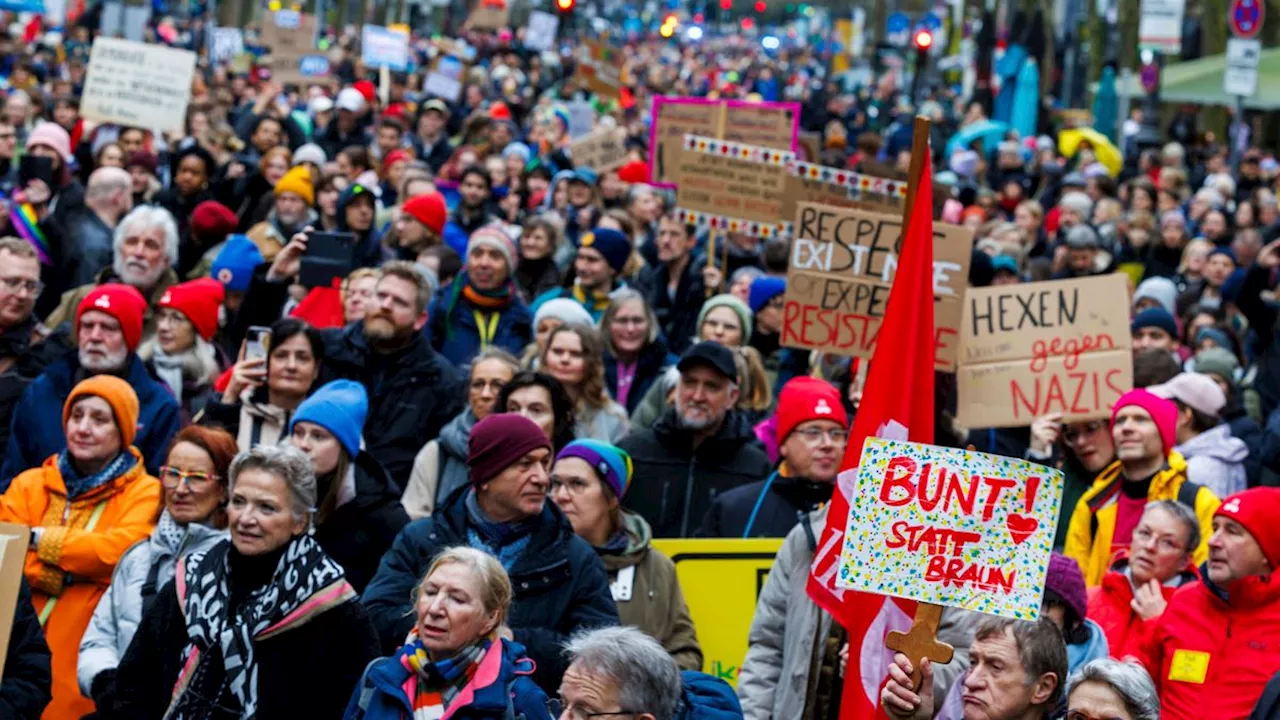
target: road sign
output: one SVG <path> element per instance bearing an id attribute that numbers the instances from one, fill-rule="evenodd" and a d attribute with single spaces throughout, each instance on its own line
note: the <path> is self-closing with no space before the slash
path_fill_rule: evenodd
<path id="1" fill-rule="evenodd" d="M 1253 96 L 1257 91 L 1258 71 L 1261 49 L 1261 41 L 1256 39 L 1228 38 L 1224 78 L 1224 90 L 1225 94 L 1247 97 Z"/>
<path id="2" fill-rule="evenodd" d="M 1141 0 L 1141 11 L 1139 29 L 1139 48 L 1169 55 L 1178 55 L 1181 51 L 1181 40 L 1185 0 Z"/>
<path id="3" fill-rule="evenodd" d="M 910 29 L 910 19 L 905 13 L 899 12 L 894 12 L 887 17 L 886 22 L 886 32 L 891 34 L 896 33 L 905 32 Z"/>
<path id="4" fill-rule="evenodd" d="M 923 15 L 920 20 L 919 25 L 923 28 L 935 33 L 943 28 L 943 20 L 936 14 L 931 12 Z"/>
<path id="5" fill-rule="evenodd" d="M 1265 11 L 1264 0 L 1232 0 L 1228 10 L 1228 25 L 1235 38 L 1250 39 L 1256 37 L 1262 28 Z"/>

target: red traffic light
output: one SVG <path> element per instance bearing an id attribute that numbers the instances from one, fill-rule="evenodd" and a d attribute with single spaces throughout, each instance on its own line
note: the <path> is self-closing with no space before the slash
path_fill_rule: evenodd
<path id="1" fill-rule="evenodd" d="M 556 7 L 560 12 L 565 13 L 572 11 L 576 3 L 576 0 L 556 0 Z"/>
<path id="2" fill-rule="evenodd" d="M 753 19 L 749 17 L 744 17 L 746 18 L 742 18 L 740 25 L 744 31 L 748 31 L 752 29 L 755 24 Z"/>
<path id="3" fill-rule="evenodd" d="M 757 0 L 754 5 L 754 8 L 757 13 L 763 13 L 766 11 L 767 7 L 765 0 Z"/>
<path id="4" fill-rule="evenodd" d="M 933 43 L 933 34 L 928 30 L 923 29 L 916 32 L 913 39 L 914 45 L 917 50 L 926 50 L 930 49 Z"/>
<path id="5" fill-rule="evenodd" d="M 732 7 L 732 0 L 720 0 L 720 8 L 723 10 L 730 10 Z"/>

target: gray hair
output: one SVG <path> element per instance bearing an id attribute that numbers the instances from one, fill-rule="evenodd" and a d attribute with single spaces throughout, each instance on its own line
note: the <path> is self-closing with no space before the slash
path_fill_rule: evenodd
<path id="1" fill-rule="evenodd" d="M 118 256 L 127 238 L 139 231 L 158 227 L 163 231 L 166 253 L 170 265 L 176 265 L 179 257 L 179 242 L 177 225 L 171 213 L 162 207 L 150 205 L 141 205 L 136 207 L 120 221 L 114 232 L 113 245 L 114 252 Z M 141 226 L 140 230 L 135 226 Z"/>
<path id="2" fill-rule="evenodd" d="M 1183 526 L 1187 534 L 1188 541 L 1186 547 L 1185 552 L 1189 554 L 1194 553 L 1201 543 L 1201 535 L 1200 522 L 1193 509 L 1189 506 L 1173 500 L 1162 500 L 1146 504 L 1143 510 L 1143 515 L 1155 510 L 1161 510 L 1169 514 Z"/>
<path id="3" fill-rule="evenodd" d="M 1028 685 L 1033 683 L 1045 673 L 1053 673 L 1056 677 L 1056 684 L 1053 692 L 1042 707 L 1054 708 L 1062 695 L 1063 685 L 1068 669 L 1068 661 L 1062 631 L 1045 617 L 1035 622 L 985 615 L 979 622 L 974 633 L 974 640 L 979 641 L 1011 633 L 1015 641 Z"/>
<path id="4" fill-rule="evenodd" d="M 317 483 L 311 460 L 300 450 L 292 446 L 278 446 L 258 445 L 250 450 L 239 453 L 232 461 L 229 471 L 229 488 L 233 493 L 238 476 L 245 470 L 257 470 L 274 475 L 284 482 L 289 491 L 294 518 L 308 517 L 307 530 L 311 530 L 317 494 Z"/>
<path id="5" fill-rule="evenodd" d="M 1068 209 L 1074 211 L 1083 219 L 1087 222 L 1092 215 L 1093 202 L 1091 198 L 1083 192 L 1078 191 L 1066 192 L 1059 201 L 1059 206 L 1063 209 Z"/>
<path id="6" fill-rule="evenodd" d="M 618 687 L 618 698 L 621 709 L 628 712 L 652 714 L 656 720 L 673 720 L 683 690 L 680 671 L 675 661 L 655 639 L 634 627 L 617 626 L 594 629 L 575 634 L 564 647 L 572 662 L 588 675 L 605 678 Z"/>
<path id="7" fill-rule="evenodd" d="M 1123 662 L 1110 658 L 1100 658 L 1087 663 L 1072 674 L 1068 682 L 1068 708 L 1071 694 L 1080 684 L 1093 682 L 1106 685 L 1119 696 L 1132 720 L 1160 720 L 1160 706 L 1155 687 L 1147 671 L 1140 665 L 1134 662 Z"/>

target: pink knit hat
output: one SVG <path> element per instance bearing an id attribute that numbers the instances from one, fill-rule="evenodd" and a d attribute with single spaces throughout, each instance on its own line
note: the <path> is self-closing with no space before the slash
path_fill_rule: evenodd
<path id="1" fill-rule="evenodd" d="M 1110 425 L 1114 427 L 1118 412 L 1123 408 L 1129 406 L 1137 406 L 1147 411 L 1156 425 L 1160 434 L 1164 451 L 1167 455 L 1176 444 L 1177 406 L 1172 402 L 1159 397 L 1144 389 L 1136 389 L 1126 393 L 1120 397 L 1114 405 Z"/>
<path id="2" fill-rule="evenodd" d="M 38 145 L 49 147 L 59 153 L 65 163 L 71 162 L 72 156 L 70 138 L 66 130 L 54 122 L 43 122 L 29 132 L 25 147 L 29 150 Z"/>

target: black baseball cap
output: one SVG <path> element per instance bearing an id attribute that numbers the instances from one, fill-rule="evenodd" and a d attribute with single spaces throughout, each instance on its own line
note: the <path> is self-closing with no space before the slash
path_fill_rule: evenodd
<path id="1" fill-rule="evenodd" d="M 694 345 L 685 352 L 677 364 L 677 370 L 682 373 L 699 366 L 709 367 L 734 382 L 738 382 L 738 374 L 732 351 L 717 342 L 705 341 Z"/>

